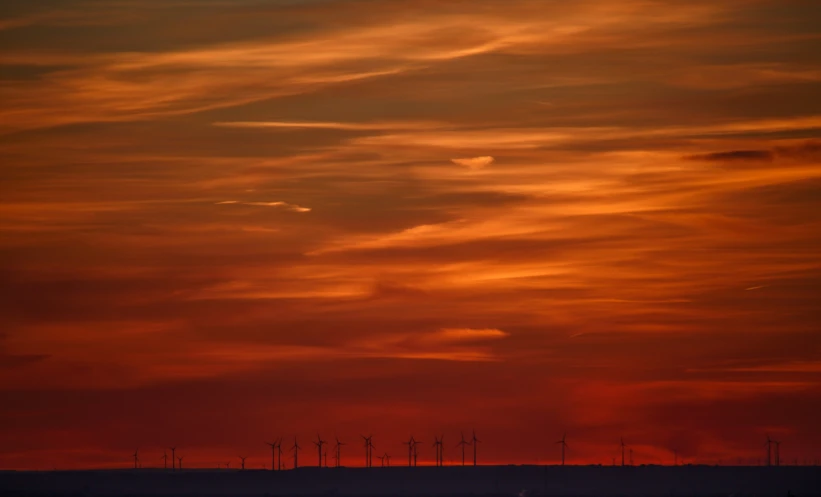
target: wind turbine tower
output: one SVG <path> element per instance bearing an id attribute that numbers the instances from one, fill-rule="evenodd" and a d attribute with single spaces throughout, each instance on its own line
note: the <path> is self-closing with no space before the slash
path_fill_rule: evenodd
<path id="1" fill-rule="evenodd" d="M 172 463 L 172 471 L 176 470 L 175 469 L 175 453 L 176 447 L 171 447 L 170 449 L 172 452 L 172 457 L 171 455 Z"/>
<path id="2" fill-rule="evenodd" d="M 767 451 L 767 466 L 771 466 L 772 462 L 772 444 L 773 442 L 769 436 L 768 434 L 767 437 L 767 445 L 766 443 Z"/>
<path id="3" fill-rule="evenodd" d="M 413 465 L 415 468 L 418 464 L 418 452 L 417 445 L 421 444 L 421 441 L 418 441 L 414 440 L 413 445 Z"/>
<path id="4" fill-rule="evenodd" d="M 267 445 L 271 447 L 272 451 L 272 471 L 276 470 L 276 452 L 277 442 L 271 443 L 265 442 L 266 444 Z"/>
<path id="5" fill-rule="evenodd" d="M 365 458 L 365 467 L 372 467 L 372 449 L 375 447 L 372 443 L 372 439 L 373 435 L 366 436 L 362 435 L 361 436 L 364 442 L 364 448 L 366 449 Z"/>
<path id="6" fill-rule="evenodd" d="M 433 445 L 436 450 L 436 466 L 439 467 L 443 466 L 443 434 L 441 437 L 435 436 L 435 441 Z"/>
<path id="7" fill-rule="evenodd" d="M 561 465 L 564 466 L 565 464 L 565 457 L 566 449 L 569 448 L 566 443 L 566 432 L 565 432 L 562 439 L 561 440 L 556 442 L 556 444 L 561 444 Z"/>
<path id="8" fill-rule="evenodd" d="M 408 467 L 412 467 L 413 449 L 415 444 L 415 440 L 413 436 L 411 436 L 409 440 L 409 441 L 403 443 L 407 445 L 408 445 Z"/>
<path id="9" fill-rule="evenodd" d="M 137 448 L 133 454 L 134 462 L 134 469 L 138 469 L 138 450 Z"/>
<path id="10" fill-rule="evenodd" d="M 477 466 L 477 449 L 478 443 L 482 442 L 476 437 L 475 431 L 474 429 L 472 436 L 472 440 L 471 440 L 473 447 L 473 463 L 474 467 Z"/>
<path id="11" fill-rule="evenodd" d="M 321 438 L 318 433 L 317 436 L 317 441 L 313 442 L 317 447 L 318 449 L 318 466 L 321 468 L 323 465 L 322 448 L 327 442 L 321 439 Z"/>
<path id="12" fill-rule="evenodd" d="M 340 467 L 341 465 L 341 446 L 345 445 L 345 443 L 339 441 L 338 437 L 335 437 L 336 443 L 335 449 L 336 455 L 336 467 Z"/>
<path id="13" fill-rule="evenodd" d="M 298 445 L 297 440 L 295 436 L 294 443 L 294 444 L 292 448 L 293 452 L 294 465 L 294 469 L 298 469 L 298 451 L 302 448 Z"/>
<path id="14" fill-rule="evenodd" d="M 464 435 L 462 431 L 461 436 L 461 441 L 456 445 L 458 446 L 456 447 L 461 446 L 462 456 L 462 466 L 465 466 L 465 446 L 467 445 L 471 445 L 471 442 L 469 442 L 464 439 Z"/>

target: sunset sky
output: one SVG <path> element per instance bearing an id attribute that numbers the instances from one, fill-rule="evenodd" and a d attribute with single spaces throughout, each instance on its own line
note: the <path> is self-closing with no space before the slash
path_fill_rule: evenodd
<path id="1" fill-rule="evenodd" d="M 0 13 L 0 469 L 129 467 L 137 447 L 144 467 L 162 465 L 163 447 L 177 446 L 188 467 L 212 467 L 247 456 L 249 468 L 271 463 L 267 439 L 300 437 L 300 464 L 316 465 L 315 435 L 345 440 L 344 465 L 363 465 L 360 434 L 374 434 L 375 455 L 387 452 L 402 464 L 410 434 L 421 440 L 420 463 L 433 464 L 433 435 L 445 435 L 445 463 L 455 463 L 460 432 L 478 432 L 480 463 L 558 463 L 560 437 L 567 431 L 568 463 L 609 463 L 620 456 L 619 437 L 633 448 L 635 463 L 671 464 L 674 449 L 686 463 L 763 464 L 767 434 L 780 441 L 782 462 L 821 460 L 821 4 L 812 0 L 461 0 L 4 0 Z"/>

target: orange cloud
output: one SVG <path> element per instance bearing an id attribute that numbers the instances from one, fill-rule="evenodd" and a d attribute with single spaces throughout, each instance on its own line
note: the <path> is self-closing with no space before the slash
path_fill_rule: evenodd
<path id="1" fill-rule="evenodd" d="M 455 164 L 463 166 L 473 170 L 481 169 L 493 163 L 494 158 L 489 156 L 482 156 L 478 157 L 471 158 L 453 159 L 450 160 Z"/>

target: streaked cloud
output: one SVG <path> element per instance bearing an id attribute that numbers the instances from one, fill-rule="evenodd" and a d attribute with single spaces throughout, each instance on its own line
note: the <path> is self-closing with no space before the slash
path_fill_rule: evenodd
<path id="1" fill-rule="evenodd" d="M 258 201 L 250 202 L 231 200 L 216 202 L 216 205 L 246 205 L 251 206 L 274 207 L 281 207 L 287 210 L 297 212 L 311 212 L 310 208 L 305 207 L 280 201 L 266 202 L 262 202 Z"/>
<path id="2" fill-rule="evenodd" d="M 699 154 L 687 157 L 689 159 L 694 160 L 717 161 L 771 161 L 773 158 L 773 154 L 768 150 L 738 150 L 734 151 L 718 152 L 704 154 Z"/>
<path id="3" fill-rule="evenodd" d="M 482 169 L 494 162 L 494 158 L 490 156 L 479 156 L 481 157 L 467 158 L 463 158 L 451 159 L 451 162 L 458 165 L 466 167 L 473 170 L 477 170 Z"/>

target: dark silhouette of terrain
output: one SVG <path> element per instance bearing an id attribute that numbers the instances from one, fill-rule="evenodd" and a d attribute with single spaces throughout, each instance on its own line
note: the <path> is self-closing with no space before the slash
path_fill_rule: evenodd
<path id="1" fill-rule="evenodd" d="M 39 496 L 229 496 L 233 497 L 268 496 L 404 496 L 413 497 L 436 496 L 507 496 L 528 497 L 547 496 L 646 497 L 751 496 L 785 497 L 790 492 L 794 497 L 821 496 L 821 468 L 804 466 L 757 467 L 699 466 L 456 466 L 440 467 L 347 468 L 325 468 L 307 467 L 288 471 L 244 470 L 188 470 L 171 472 L 160 469 L 45 472 L 0 472 L 0 495 L 24 497 Z"/>

